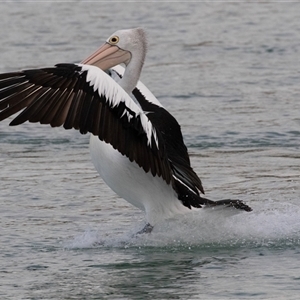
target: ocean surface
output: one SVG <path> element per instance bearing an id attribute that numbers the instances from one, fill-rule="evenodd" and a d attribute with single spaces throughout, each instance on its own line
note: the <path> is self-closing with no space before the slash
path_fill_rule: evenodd
<path id="1" fill-rule="evenodd" d="M 0 3 L 0 73 L 22 69 L 51 66 L 57 63 L 79 62 L 101 45 L 115 30 L 142 26 L 148 33 L 148 53 L 141 79 L 180 123 L 193 165 L 203 182 L 207 197 L 213 199 L 240 198 L 254 209 L 251 213 L 228 210 L 199 210 L 162 222 L 155 227 L 153 233 L 135 238 L 134 234 L 146 224 L 143 213 L 115 195 L 101 180 L 89 159 L 89 136 L 70 130 L 26 123 L 16 127 L 8 127 L 9 119 L 0 123 L 0 299 L 299 299 L 300 291 L 300 51 L 300 3 L 270 3 L 130 2 L 91 2 L 85 1 L 63 2 L 12 1 Z"/>

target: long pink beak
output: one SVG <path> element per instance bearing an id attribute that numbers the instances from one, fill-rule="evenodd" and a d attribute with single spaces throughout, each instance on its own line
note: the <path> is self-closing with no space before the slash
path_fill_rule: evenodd
<path id="1" fill-rule="evenodd" d="M 105 43 L 91 55 L 85 59 L 80 63 L 84 64 L 93 65 L 98 67 L 103 70 L 106 70 L 110 68 L 119 64 L 123 63 L 127 64 L 130 61 L 131 57 L 131 53 L 127 51 L 123 50 L 116 46 L 113 46 L 107 43 Z"/>

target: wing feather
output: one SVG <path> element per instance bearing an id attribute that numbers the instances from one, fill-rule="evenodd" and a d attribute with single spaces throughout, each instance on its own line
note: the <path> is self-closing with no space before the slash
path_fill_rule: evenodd
<path id="1" fill-rule="evenodd" d="M 57 126 L 63 125 L 65 129 L 75 128 L 84 134 L 90 132 L 98 136 L 100 140 L 109 143 L 122 154 L 127 156 L 130 161 L 134 161 L 147 172 L 160 176 L 169 184 L 172 180 L 172 171 L 165 150 L 164 142 L 160 133 L 156 129 L 143 111 L 115 81 L 97 67 L 77 64 L 59 64 L 55 67 L 0 74 L 0 121 L 9 117 L 19 111 L 19 115 L 12 120 L 11 125 L 18 125 L 26 121 Z"/>

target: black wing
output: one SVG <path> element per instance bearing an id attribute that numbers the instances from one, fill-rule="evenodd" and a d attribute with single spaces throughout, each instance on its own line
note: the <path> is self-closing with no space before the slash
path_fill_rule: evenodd
<path id="1" fill-rule="evenodd" d="M 229 199 L 214 201 L 200 196 L 199 191 L 204 194 L 204 192 L 200 178 L 197 175 L 193 170 L 190 164 L 189 156 L 185 144 L 184 144 L 180 126 L 174 117 L 162 107 L 150 102 L 146 100 L 141 91 L 136 88 L 133 93 L 142 108 L 147 114 L 153 125 L 162 136 L 165 144 L 167 156 L 172 170 L 173 181 L 172 183 L 178 198 L 187 208 L 195 207 L 199 208 L 203 205 L 214 207 L 215 206 L 228 206 L 247 211 L 253 211 L 250 207 L 239 200 L 233 200 Z"/>
<path id="2" fill-rule="evenodd" d="M 188 189 L 192 190 L 195 194 L 199 195 L 199 190 L 204 194 L 204 190 L 200 179 L 193 170 L 190 164 L 190 161 L 187 149 L 184 143 L 180 127 L 176 119 L 166 110 L 162 107 L 156 105 L 146 100 L 142 93 L 137 88 L 132 92 L 140 104 L 142 108 L 147 114 L 147 116 L 154 126 L 161 134 L 164 140 L 168 159 L 170 163 L 175 181 L 179 184 L 180 182 L 187 186 Z"/>
<path id="3" fill-rule="evenodd" d="M 134 161 L 147 172 L 160 176 L 168 183 L 173 181 L 171 168 L 165 153 L 165 146 L 160 133 L 156 131 L 151 122 L 143 112 L 119 86 L 110 77 L 97 67 L 84 65 L 70 64 L 59 64 L 52 68 L 36 69 L 4 74 L 0 74 L 0 121 L 18 112 L 22 111 L 9 125 L 18 125 L 26 121 L 44 124 L 49 124 L 53 127 L 62 125 L 66 129 L 75 128 L 83 134 L 89 132 L 99 137 L 99 139 L 111 144 L 116 149 L 132 161 Z"/>

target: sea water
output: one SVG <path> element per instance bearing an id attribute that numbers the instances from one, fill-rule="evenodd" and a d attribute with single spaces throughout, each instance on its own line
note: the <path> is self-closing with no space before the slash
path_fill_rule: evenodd
<path id="1" fill-rule="evenodd" d="M 151 2 L 30 2 L 13 1 L 0 4 L 1 18 L 0 73 L 68 62 L 79 62 L 103 43 L 110 34 L 121 28 L 144 27 L 148 33 L 148 53 L 142 76 L 142 80 L 181 124 L 193 167 L 202 180 L 208 198 L 215 199 L 231 198 L 241 199 L 254 209 L 251 213 L 228 210 L 201 209 L 157 224 L 152 234 L 136 237 L 135 233 L 146 224 L 143 213 L 115 195 L 99 178 L 89 158 L 88 137 L 77 132 L 28 123 L 15 127 L 8 127 L 10 119 L 0 123 L 0 295 L 1 299 L 298 299 L 300 290 L 300 188 L 299 151 L 300 147 L 299 30 L 300 8 L 298 3 L 243 3 Z"/>

